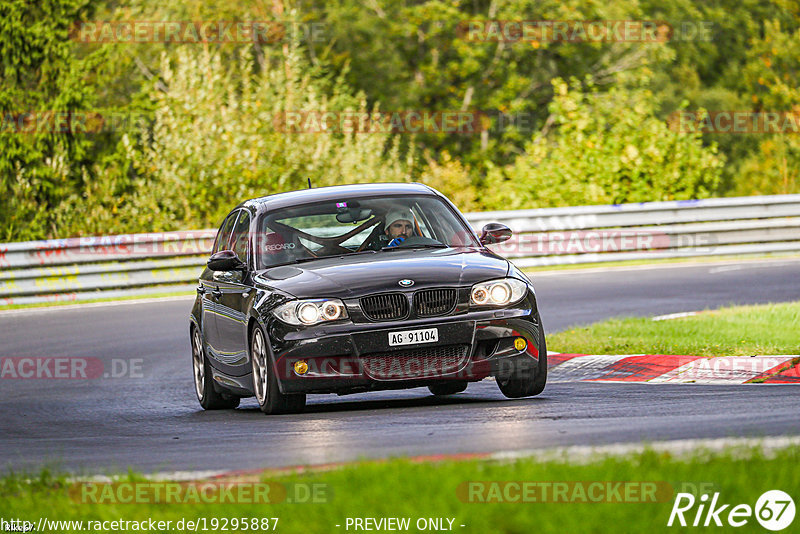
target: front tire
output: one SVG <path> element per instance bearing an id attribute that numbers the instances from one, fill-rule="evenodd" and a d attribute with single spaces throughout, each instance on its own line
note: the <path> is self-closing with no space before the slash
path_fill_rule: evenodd
<path id="1" fill-rule="evenodd" d="M 271 364 L 266 343 L 266 338 L 261 327 L 256 325 L 253 330 L 251 338 L 251 359 L 252 365 L 253 387 L 256 399 L 262 412 L 266 414 L 298 413 L 304 410 L 306 399 L 306 394 L 284 394 L 280 392 L 276 376 Z"/>
<path id="2" fill-rule="evenodd" d="M 205 355 L 205 351 L 200 330 L 197 326 L 192 329 L 192 354 L 194 381 L 196 394 L 201 406 L 206 410 L 232 409 L 237 407 L 240 402 L 240 398 L 232 395 L 225 395 L 217 392 L 214 388 L 210 366 Z"/>
<path id="3" fill-rule="evenodd" d="M 538 365 L 527 364 L 527 362 L 515 364 L 515 368 L 508 375 L 503 377 L 499 376 L 496 378 L 498 386 L 503 395 L 509 398 L 519 398 L 533 396 L 540 394 L 544 389 L 546 384 L 547 370 L 547 350 L 543 327 L 539 318 L 538 336 L 539 340 L 539 356 Z"/>

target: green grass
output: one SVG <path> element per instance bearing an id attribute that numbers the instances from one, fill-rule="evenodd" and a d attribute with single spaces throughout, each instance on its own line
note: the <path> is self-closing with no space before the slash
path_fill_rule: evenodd
<path id="1" fill-rule="evenodd" d="M 166 297 L 183 296 L 191 297 L 195 292 L 177 291 L 178 292 L 152 293 L 122 297 L 112 297 L 91 299 L 76 301 L 63 301 L 43 303 L 16 304 L 4 305 L 0 305 L 0 311 L 6 310 L 53 307 L 71 305 L 75 305 L 104 302 L 115 302 L 131 300 L 136 300 L 158 298 Z"/>
<path id="2" fill-rule="evenodd" d="M 675 493 L 699 486 L 710 492 L 720 492 L 721 502 L 754 506 L 759 495 L 768 490 L 780 489 L 797 498 L 800 493 L 800 480 L 789 466 L 796 466 L 800 460 L 800 447 L 794 446 L 765 455 L 758 449 L 738 449 L 715 453 L 698 451 L 688 457 L 676 457 L 664 452 L 647 451 L 622 457 L 605 457 L 574 463 L 569 459 L 541 462 L 531 458 L 503 463 L 477 460 L 454 462 L 420 463 L 403 460 L 358 463 L 337 470 L 286 475 L 262 475 L 262 481 L 325 485 L 329 498 L 327 503 L 233 504 L 87 504 L 68 494 L 66 479 L 43 473 L 31 482 L 18 475 L 0 478 L 0 517 L 25 519 L 36 523 L 40 517 L 62 520 L 171 520 L 205 518 L 279 517 L 278 531 L 288 533 L 345 532 L 346 517 L 410 517 L 412 522 L 411 532 L 417 532 L 414 522 L 419 518 L 455 518 L 453 531 L 480 533 L 649 532 L 676 531 L 666 527 Z M 508 502 L 498 503 L 464 502 L 468 494 L 458 488 L 471 481 L 498 481 L 559 482 L 563 481 L 604 482 L 629 481 L 659 483 L 656 502 L 548 502 Z M 740 532 L 764 532 L 752 517 Z M 128 474 L 125 480 L 144 480 L 139 476 Z"/>
<path id="3" fill-rule="evenodd" d="M 532 273 L 549 271 L 577 270 L 637 266 L 655 266 L 672 264 L 715 263 L 734 261 L 740 262 L 772 260 L 788 260 L 800 258 L 797 253 L 774 253 L 770 254 L 734 255 L 688 257 L 684 258 L 672 258 L 640 260 L 632 260 L 590 263 L 555 265 L 522 268 L 525 273 Z"/>
<path id="4" fill-rule="evenodd" d="M 549 335 L 547 339 L 549 350 L 565 353 L 608 354 L 665 354 L 711 356 L 736 356 L 800 354 L 800 302 L 749 306 L 735 306 L 704 312 L 695 316 L 654 322 L 651 318 L 629 318 L 613 319 Z"/>

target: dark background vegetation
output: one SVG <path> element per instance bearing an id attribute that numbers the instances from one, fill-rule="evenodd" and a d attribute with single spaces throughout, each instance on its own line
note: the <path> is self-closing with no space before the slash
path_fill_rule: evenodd
<path id="1" fill-rule="evenodd" d="M 0 109 L 4 116 L 0 140 L 0 241 L 210 227 L 243 198 L 304 187 L 308 177 L 317 185 L 372 181 L 423 181 L 449 195 L 465 211 L 800 192 L 800 136 L 796 134 L 716 134 L 676 131 L 667 120 L 677 110 L 799 111 L 800 3 L 790 0 L 677 0 L 673 1 L 477 0 L 179 0 L 167 2 L 152 0 L 0 0 Z M 464 40 L 457 27 L 466 20 L 660 20 L 676 28 L 711 27 L 710 39 L 684 32 L 665 42 L 475 42 Z M 280 21 L 293 30 L 275 42 L 251 44 L 81 43 L 69 37 L 75 22 L 100 20 Z M 334 133 L 298 134 L 276 130 L 274 117 L 283 111 L 374 110 L 483 110 L 486 130 L 477 134 Z M 99 133 L 41 131 L 19 134 L 12 119 L 23 112 L 98 110 L 128 119 Z M 309 39 L 311 24 L 323 29 Z"/>

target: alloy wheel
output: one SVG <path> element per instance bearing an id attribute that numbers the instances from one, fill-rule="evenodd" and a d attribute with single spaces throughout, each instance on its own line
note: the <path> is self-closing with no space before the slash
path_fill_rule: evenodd
<path id="1" fill-rule="evenodd" d="M 263 335 L 260 329 L 256 328 L 253 335 L 252 352 L 253 381 L 255 394 L 259 404 L 263 405 L 265 401 L 268 384 L 267 359 Z"/>
<path id="2" fill-rule="evenodd" d="M 195 328 L 194 331 L 192 341 L 193 370 L 195 387 L 198 399 L 202 401 L 205 387 L 205 364 L 201 338 L 200 336 L 199 329 Z"/>

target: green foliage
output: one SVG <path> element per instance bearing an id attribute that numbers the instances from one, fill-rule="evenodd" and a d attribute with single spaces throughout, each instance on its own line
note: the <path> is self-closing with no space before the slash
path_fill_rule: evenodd
<path id="1" fill-rule="evenodd" d="M 428 159 L 428 164 L 418 181 L 428 185 L 441 192 L 445 192 L 449 199 L 461 210 L 465 212 L 478 210 L 480 206 L 478 199 L 479 193 L 476 187 L 472 184 L 469 174 L 469 169 L 457 160 L 452 159 L 448 152 L 443 152 L 439 162 L 431 158 Z"/>
<path id="2" fill-rule="evenodd" d="M 706 22 L 711 30 L 710 40 L 687 40 L 668 43 L 675 53 L 675 60 L 657 69 L 653 85 L 654 97 L 659 103 L 660 115 L 663 119 L 679 108 L 682 101 L 689 101 L 688 109 L 740 111 L 775 110 L 760 105 L 758 95 L 764 88 L 753 84 L 752 66 L 762 61 L 754 52 L 764 39 L 771 40 L 775 35 L 774 22 L 790 33 L 797 30 L 800 19 L 800 6 L 796 0 L 712 0 L 708 1 L 682 0 L 667 2 L 643 0 L 643 8 L 652 18 L 678 22 L 683 21 Z M 727 156 L 717 194 L 738 195 L 763 194 L 780 191 L 775 185 L 781 182 L 770 175 L 781 165 L 773 152 L 760 153 L 759 145 L 766 140 L 764 134 L 720 134 L 708 133 L 703 136 L 706 143 L 716 142 L 720 153 Z M 776 53 L 785 54 L 787 62 L 775 66 L 779 76 L 790 75 L 796 70 L 796 55 L 787 54 L 791 51 L 776 46 Z"/>
<path id="3" fill-rule="evenodd" d="M 466 21 L 510 20 L 619 20 L 644 18 L 636 1 L 621 0 L 609 3 L 589 3 L 576 0 L 523 0 L 492 2 L 465 0 L 412 2 L 379 0 L 364 5 L 360 0 L 304 0 L 300 3 L 326 23 L 329 41 L 317 44 L 317 55 L 326 58 L 336 67 L 348 67 L 347 81 L 386 109 L 481 110 L 493 117 L 486 136 L 445 135 L 441 134 L 420 136 L 419 142 L 436 155 L 445 151 L 471 165 L 474 183 L 489 164 L 508 164 L 547 118 L 547 104 L 552 99 L 551 80 L 556 77 L 592 78 L 598 84 L 608 84 L 614 72 L 635 69 L 658 57 L 667 57 L 671 51 L 659 45 L 637 43 L 537 42 L 501 42 L 470 39 L 464 31 Z M 525 126 L 507 128 L 500 125 L 500 114 L 525 117 Z"/>
<path id="4" fill-rule="evenodd" d="M 235 62 L 225 66 L 219 53 L 187 48 L 179 50 L 171 57 L 164 55 L 160 72 L 167 91 L 152 89 L 151 96 L 156 103 L 154 124 L 135 138 L 126 135 L 123 140 L 128 156 L 138 176 L 134 193 L 121 210 L 121 218 L 134 226 L 144 218 L 156 229 L 215 226 L 231 208 L 231 201 L 305 187 L 309 178 L 314 186 L 361 182 L 404 181 L 409 178 L 407 162 L 400 157 L 399 139 L 392 140 L 389 133 L 291 133 L 281 126 L 286 112 L 368 112 L 364 97 L 351 95 L 341 78 L 330 79 L 306 63 L 297 47 L 292 44 L 286 56 L 277 53 L 255 66 L 249 50 L 243 51 Z"/>
<path id="5" fill-rule="evenodd" d="M 800 51 L 800 28 L 788 29 L 779 20 L 765 21 L 763 36 L 751 39 L 751 47 L 747 53 L 748 62 L 744 71 L 744 79 L 752 95 L 752 102 L 757 110 L 793 114 L 795 127 L 800 126 L 800 73 L 797 68 Z M 764 134 L 751 134 L 746 137 L 758 138 L 757 149 L 748 157 L 743 159 L 739 168 L 739 178 L 734 189 L 734 193 L 743 195 L 800 193 L 800 132 L 788 128 L 786 133 Z"/>
<path id="6" fill-rule="evenodd" d="M 99 57 L 75 58 L 67 37 L 70 25 L 88 14 L 88 0 L 57 0 L 39 3 L 20 0 L 5 0 L 0 3 L 0 110 L 3 120 L 0 132 L 0 239 L 21 239 L 37 237 L 52 232 L 57 222 L 46 208 L 56 204 L 87 180 L 92 156 L 92 141 L 83 136 L 49 132 L 16 133 L 22 115 L 31 111 L 41 118 L 45 112 L 62 112 L 86 109 L 92 105 L 95 89 L 85 79 L 96 66 Z"/>
<path id="7" fill-rule="evenodd" d="M 704 148 L 700 134 L 672 131 L 663 120 L 656 118 L 652 93 L 638 86 L 628 87 L 621 83 L 604 92 L 597 91 L 590 83 L 585 91 L 575 79 L 570 85 L 557 78 L 553 83 L 555 97 L 549 107 L 551 127 L 543 128 L 526 147 L 526 152 L 508 167 L 494 169 L 489 175 L 486 199 L 487 207 L 503 206 L 507 209 L 535 207 L 622 203 L 709 197 L 718 181 L 722 162 L 714 147 Z"/>
<path id="8" fill-rule="evenodd" d="M 602 3 L 567 0 L 369 0 L 207 0 L 46 1 L 0 0 L 0 110 L 4 118 L 0 141 L 0 241 L 215 225 L 228 207 L 245 197 L 302 187 L 310 176 L 315 185 L 361 181 L 422 180 L 449 195 L 464 211 L 696 197 L 800 192 L 800 135 L 683 134 L 666 129 L 669 115 L 680 109 L 799 112 L 797 60 L 800 55 L 800 3 L 796 0 L 678 0 L 668 3 L 651 0 L 618 0 Z M 156 43 L 82 44 L 69 40 L 69 26 L 80 20 L 153 21 L 278 21 L 303 30 L 294 40 L 244 45 Z M 368 110 L 482 111 L 487 118 L 481 133 L 363 134 L 288 134 L 275 130 L 272 118 L 283 111 Z M 676 29 L 676 38 L 665 43 L 619 42 L 478 41 L 465 39 L 464 23 L 491 20 L 665 20 Z M 145 114 L 146 128 L 89 135 L 68 132 L 21 134 L 10 132 L 10 119 L 24 112 L 96 110 Z M 710 37 L 682 34 L 686 24 L 711 29 Z M 321 28 L 320 40 L 308 39 L 310 22 Z M 557 80 L 581 80 L 568 86 Z"/>
<path id="9" fill-rule="evenodd" d="M 284 485 L 289 496 L 298 487 L 300 500 L 267 503 L 231 502 L 231 496 L 212 502 L 153 503 L 142 497 L 125 504 L 105 496 L 102 503 L 80 502 L 80 482 L 53 484 L 50 477 L 10 475 L 0 479 L 0 514 L 5 518 L 21 517 L 36 524 L 38 519 L 83 521 L 83 532 L 89 529 L 88 521 L 144 521 L 143 531 L 149 519 L 176 522 L 203 518 L 210 528 L 215 517 L 221 526 L 224 519 L 279 517 L 276 530 L 286 534 L 316 532 L 346 531 L 346 518 L 410 518 L 410 532 L 417 532 L 417 519 L 446 518 L 453 520 L 452 531 L 519 533 L 610 532 L 628 533 L 680 531 L 680 527 L 666 527 L 677 492 L 689 492 L 698 498 L 710 487 L 720 494 L 719 503 L 755 503 L 765 491 L 779 488 L 794 497 L 800 488 L 793 466 L 800 462 L 800 447 L 793 445 L 782 448 L 742 445 L 732 445 L 721 450 L 699 447 L 680 453 L 653 447 L 619 454 L 573 450 L 542 450 L 529 457 L 499 460 L 427 461 L 400 459 L 361 462 L 330 469 L 263 472 L 260 477 L 209 479 L 213 483 L 241 484 L 246 490 L 250 480 Z M 120 484 L 149 481 L 147 477 L 129 472 L 113 479 Z M 584 491 L 553 492 L 556 486 L 572 482 Z M 765 532 L 752 516 L 743 532 Z M 102 495 L 130 495 L 118 485 Z M 643 493 L 644 484 L 656 484 L 656 493 Z M 684 516 L 689 524 L 700 507 L 696 506 Z M 652 414 L 652 407 L 632 415 L 642 418 Z M 510 423 L 500 420 L 488 428 L 503 428 Z M 603 483 L 599 493 L 590 491 L 590 484 Z M 63 525 L 61 532 L 79 531 L 79 527 Z M 309 499 L 310 495 L 324 497 L 321 502 Z M 719 515 L 724 522 L 730 508 Z M 599 503 L 588 498 L 600 495 Z"/>

